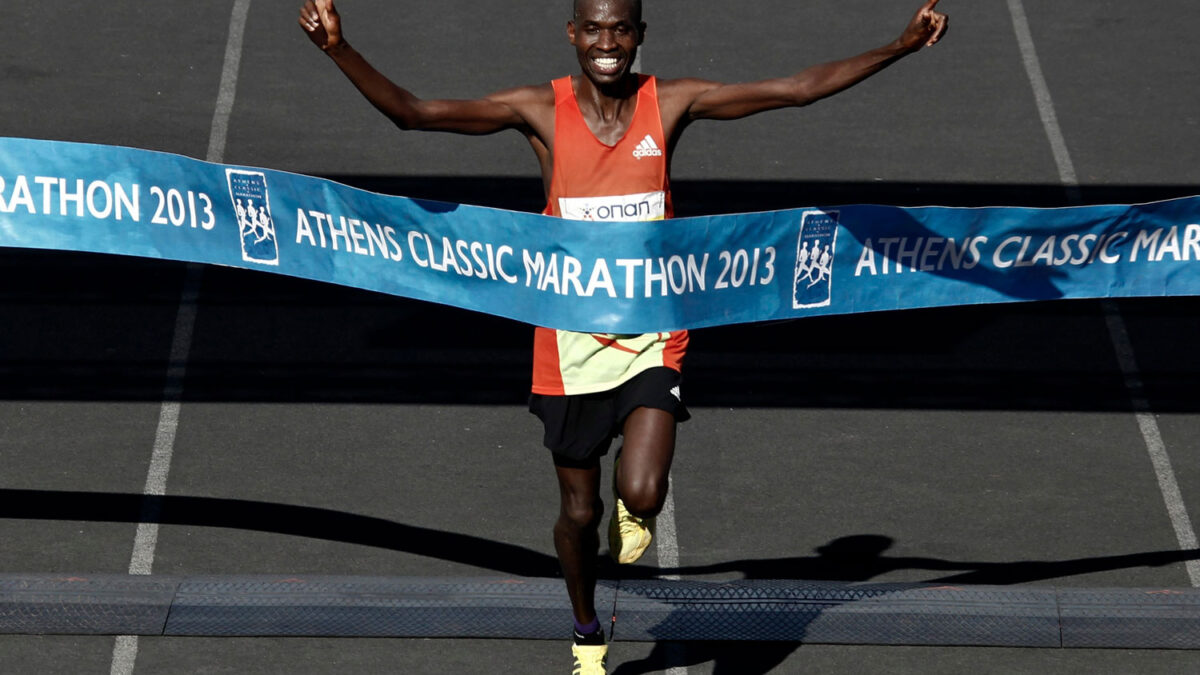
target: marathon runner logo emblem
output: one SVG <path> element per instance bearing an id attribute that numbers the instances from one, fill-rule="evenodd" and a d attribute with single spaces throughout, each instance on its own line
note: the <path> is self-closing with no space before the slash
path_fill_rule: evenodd
<path id="1" fill-rule="evenodd" d="M 797 254 L 794 278 L 793 309 L 801 309 L 828 306 L 831 302 L 831 284 L 838 226 L 838 211 L 805 211 L 802 216 L 797 247 Z"/>
<path id="2" fill-rule="evenodd" d="M 243 260 L 247 262 L 275 266 L 279 264 L 278 246 L 276 232 L 270 210 L 266 178 L 263 173 L 230 169 L 226 170 L 231 200 L 238 221 Z"/>

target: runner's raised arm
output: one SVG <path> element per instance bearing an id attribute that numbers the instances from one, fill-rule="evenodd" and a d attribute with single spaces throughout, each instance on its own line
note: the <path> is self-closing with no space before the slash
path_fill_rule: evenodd
<path id="1" fill-rule="evenodd" d="M 584 227 L 606 228 L 616 222 L 664 220 L 675 215 L 670 186 L 671 151 L 691 119 L 733 119 L 776 108 L 806 105 L 855 85 L 906 55 L 937 42 L 946 31 L 947 17 L 935 11 L 938 0 L 927 0 L 898 39 L 882 47 L 851 58 L 811 67 L 793 76 L 740 84 L 725 84 L 693 78 L 665 80 L 633 70 L 646 33 L 641 0 L 574 0 L 566 32 L 580 69 L 546 84 L 511 89 L 476 100 L 422 100 L 382 75 L 345 41 L 333 0 L 306 0 L 300 14 L 300 25 L 375 107 L 401 128 L 484 134 L 512 128 L 525 134 L 540 162 L 548 216 L 587 222 Z M 690 417 L 681 392 L 682 368 L 689 341 L 687 330 L 631 335 L 589 334 L 539 327 L 535 329 L 529 409 L 541 419 L 559 488 L 559 513 L 552 533 L 574 619 L 572 650 L 575 675 L 604 675 L 607 657 L 606 634 L 596 607 L 597 556 L 601 546 L 598 529 L 604 510 L 601 492 L 601 460 L 619 436 L 619 462 L 613 461 L 612 506 L 608 532 L 609 554 L 621 565 L 637 561 L 654 541 L 655 519 L 667 503 L 670 470 L 674 459 L 677 425 Z M 832 263 L 832 243 L 814 240 L 798 252 L 810 286 L 827 280 Z M 583 283 L 577 260 L 563 255 L 561 288 Z M 607 267 L 589 279 L 586 295 L 606 291 L 616 298 Z M 560 290 L 554 253 L 542 269 L 539 288 Z M 660 258 L 657 273 L 648 257 L 644 269 L 648 294 L 654 277 L 666 284 L 670 265 Z"/>
<path id="2" fill-rule="evenodd" d="M 529 134 L 545 130 L 550 123 L 548 115 L 553 111 L 553 94 L 549 87 L 524 87 L 502 91 L 484 98 L 471 100 L 423 100 L 394 83 L 376 69 L 344 39 L 339 15 L 332 0 L 307 0 L 300 11 L 299 24 L 313 43 L 329 56 L 370 103 L 402 129 L 444 131 L 468 134 L 488 134 L 507 129 L 517 129 Z"/>

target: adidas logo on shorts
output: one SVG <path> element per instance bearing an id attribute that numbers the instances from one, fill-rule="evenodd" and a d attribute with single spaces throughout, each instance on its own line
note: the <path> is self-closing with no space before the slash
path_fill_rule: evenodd
<path id="1" fill-rule="evenodd" d="M 647 134 L 643 140 L 638 145 L 632 153 L 635 158 L 639 160 L 644 157 L 661 157 L 663 154 L 662 150 L 657 146 L 651 135 Z"/>

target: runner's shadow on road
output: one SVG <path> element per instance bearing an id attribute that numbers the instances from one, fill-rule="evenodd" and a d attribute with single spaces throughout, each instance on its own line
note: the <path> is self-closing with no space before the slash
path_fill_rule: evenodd
<path id="1" fill-rule="evenodd" d="M 559 564 L 553 555 L 486 538 L 405 524 L 387 519 L 324 508 L 248 500 L 190 496 L 149 496 L 133 493 L 0 489 L 0 519 L 148 523 L 226 528 L 280 534 L 373 547 L 459 563 L 514 576 L 558 577 Z M 928 583 L 999 585 L 1026 583 L 1120 569 L 1161 566 L 1200 558 L 1200 550 L 1165 551 L 1054 561 L 952 561 L 934 558 L 887 556 L 894 540 L 884 535 L 866 534 L 841 537 L 815 550 L 815 555 L 764 559 L 743 559 L 706 565 L 659 569 L 641 565 L 617 566 L 605 556 L 600 557 L 602 578 L 652 579 L 665 574 L 688 576 L 740 574 L 744 579 L 788 579 L 822 581 L 865 581 L 899 570 L 924 570 L 954 574 L 934 575 Z"/>
<path id="2" fill-rule="evenodd" d="M 373 547 L 459 563 L 512 576 L 558 578 L 560 569 L 554 555 L 480 537 L 404 524 L 386 519 L 321 508 L 258 501 L 188 496 L 145 496 L 134 493 L 110 493 L 40 490 L 0 489 L 0 519 L 139 523 L 143 522 L 259 531 Z M 601 565 L 601 578 L 650 579 L 667 573 L 687 577 L 736 574 L 746 579 L 772 579 L 806 581 L 865 582 L 898 570 L 924 570 L 931 573 L 925 584 L 998 585 L 1019 584 L 1136 567 L 1155 567 L 1200 559 L 1200 550 L 1159 551 L 1066 560 L 997 562 L 983 561 L 954 561 L 935 558 L 887 555 L 895 540 L 884 535 L 864 534 L 838 538 L 814 550 L 814 555 L 764 559 L 744 559 L 705 565 L 660 569 L 637 565 L 617 568 L 604 556 Z M 613 672 L 625 675 L 651 672 L 667 667 L 714 663 L 714 673 L 748 675 L 770 672 L 800 646 L 799 642 L 744 642 L 718 641 L 682 643 L 659 641 L 646 659 L 625 663 Z"/>
<path id="3" fill-rule="evenodd" d="M 382 518 L 323 508 L 258 501 L 192 496 L 144 496 L 139 494 L 38 490 L 0 489 L 0 518 L 102 522 L 148 523 L 226 528 L 286 535 L 379 548 L 464 564 L 508 575 L 528 577 L 555 577 L 559 575 L 559 564 L 554 556 L 519 546 L 474 536 L 405 524 Z"/>
<path id="4" fill-rule="evenodd" d="M 765 559 L 744 559 L 705 565 L 643 570 L 651 576 L 667 574 L 688 577 L 717 574 L 739 574 L 745 579 L 798 579 L 820 581 L 868 581 L 896 571 L 917 570 L 952 574 L 935 574 L 921 583 L 967 585 L 1013 585 L 1115 570 L 1166 565 L 1200 559 L 1200 549 L 1159 551 L 1076 559 L 1041 561 L 1033 560 L 1006 562 L 976 561 L 954 561 L 935 558 L 886 555 L 895 542 L 891 537 L 875 534 L 843 536 L 815 549 L 815 555 Z"/>

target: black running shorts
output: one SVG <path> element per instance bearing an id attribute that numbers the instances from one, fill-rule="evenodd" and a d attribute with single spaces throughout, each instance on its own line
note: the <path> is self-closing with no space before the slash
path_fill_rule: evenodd
<path id="1" fill-rule="evenodd" d="M 611 390 L 590 394 L 561 396 L 533 394 L 530 398 L 529 409 L 542 420 L 545 430 L 544 445 L 553 452 L 556 464 L 563 466 L 588 466 L 607 453 L 613 439 L 620 433 L 626 419 L 636 408 L 645 407 L 664 410 L 673 414 L 679 423 L 691 417 L 678 395 L 681 378 L 679 371 L 666 367 L 655 367 L 642 372 L 623 384 Z"/>

